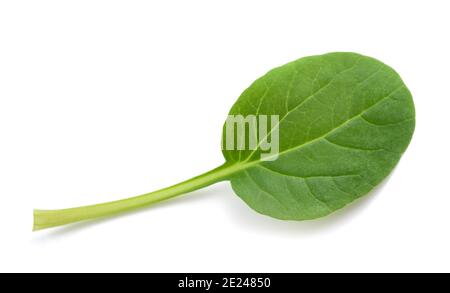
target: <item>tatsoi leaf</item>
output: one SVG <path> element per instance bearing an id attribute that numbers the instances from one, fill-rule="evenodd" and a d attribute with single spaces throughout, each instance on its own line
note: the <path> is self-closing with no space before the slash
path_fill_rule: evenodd
<path id="1" fill-rule="evenodd" d="M 274 161 L 259 161 L 260 152 L 223 150 L 227 162 L 249 166 L 231 177 L 231 183 L 235 192 L 250 206 L 259 212 L 280 219 L 303 220 L 324 216 L 340 208 L 367 193 L 391 172 L 410 142 L 414 129 L 414 107 L 410 92 L 394 70 L 375 59 L 352 53 L 333 53 L 303 58 L 272 70 L 252 84 L 241 96 L 230 111 L 230 115 L 279 115 L 280 146 L 278 159 Z"/>
<path id="2" fill-rule="evenodd" d="M 410 142 L 415 126 L 414 104 L 410 93 L 399 76 L 392 68 L 372 58 L 353 53 L 332 53 L 302 58 L 272 70 L 254 82 L 239 98 L 232 108 L 223 130 L 225 164 L 211 171 L 165 189 L 118 201 L 88 206 L 58 210 L 34 210 L 34 230 L 42 229 L 115 214 L 146 206 L 225 180 L 230 180 L 234 191 L 252 208 L 258 212 L 276 218 L 288 220 L 306 220 L 325 216 L 366 194 L 391 172 Z"/>

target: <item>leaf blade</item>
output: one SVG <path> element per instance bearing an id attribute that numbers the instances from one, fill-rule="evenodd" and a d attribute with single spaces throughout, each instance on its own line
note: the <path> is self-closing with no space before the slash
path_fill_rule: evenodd
<path id="1" fill-rule="evenodd" d="M 223 150 L 227 162 L 244 165 L 245 172 L 239 172 L 230 178 L 233 189 L 250 207 L 263 214 L 282 219 L 305 220 L 324 216 L 342 207 L 367 193 L 392 171 L 409 143 L 415 126 L 414 109 L 411 94 L 395 71 L 379 61 L 372 58 L 352 53 L 332 53 L 324 55 L 303 58 L 274 69 L 256 81 L 244 92 L 230 111 L 230 115 L 280 115 L 279 125 L 280 133 L 280 152 L 276 161 L 260 161 L 261 150 L 243 151 Z M 273 204 L 273 197 L 283 204 Z M 257 104 L 258 108 L 246 106 Z"/>

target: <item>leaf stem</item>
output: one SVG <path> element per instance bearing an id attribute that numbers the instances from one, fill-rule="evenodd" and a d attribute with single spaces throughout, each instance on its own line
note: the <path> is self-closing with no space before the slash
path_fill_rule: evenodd
<path id="1" fill-rule="evenodd" d="M 114 215 L 124 212 L 140 208 L 190 192 L 213 184 L 227 179 L 234 173 L 242 168 L 237 164 L 231 165 L 226 163 L 210 171 L 177 184 L 163 189 L 137 196 L 121 200 L 98 204 L 67 209 L 51 210 L 34 210 L 34 220 L 33 231 L 49 228 L 86 220 Z"/>

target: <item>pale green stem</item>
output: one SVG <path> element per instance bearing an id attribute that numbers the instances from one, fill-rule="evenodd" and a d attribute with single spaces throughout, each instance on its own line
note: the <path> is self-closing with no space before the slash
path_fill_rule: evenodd
<path id="1" fill-rule="evenodd" d="M 169 199 L 173 197 L 193 191 L 227 179 L 234 173 L 243 168 L 239 165 L 230 165 L 224 164 L 224 165 L 198 176 L 175 185 L 160 190 L 129 198 L 105 203 L 79 207 L 66 209 L 54 210 L 34 210 L 34 222 L 33 231 L 35 231 L 48 228 L 96 218 L 114 215 L 120 213 L 143 207 L 148 206 L 154 203 Z"/>

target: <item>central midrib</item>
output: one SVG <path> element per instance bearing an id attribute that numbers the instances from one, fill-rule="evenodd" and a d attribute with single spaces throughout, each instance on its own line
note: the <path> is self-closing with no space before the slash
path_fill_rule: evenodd
<path id="1" fill-rule="evenodd" d="M 395 93 L 406 86 L 402 83 L 401 85 L 392 91 L 386 96 L 382 98 L 375 103 L 370 106 L 354 116 L 346 120 L 340 124 L 322 135 L 311 140 L 303 143 L 299 145 L 276 154 L 276 156 L 281 156 L 291 152 L 307 146 L 322 139 L 331 134 L 335 131 L 346 125 L 352 121 L 362 116 L 371 109 L 392 96 Z M 229 167 L 234 167 L 235 171 L 233 173 L 241 171 L 249 168 L 253 166 L 262 162 L 264 162 L 260 160 L 251 161 L 237 162 Z M 269 156 L 265 158 L 270 158 Z M 251 155 L 254 153 L 253 151 Z"/>

